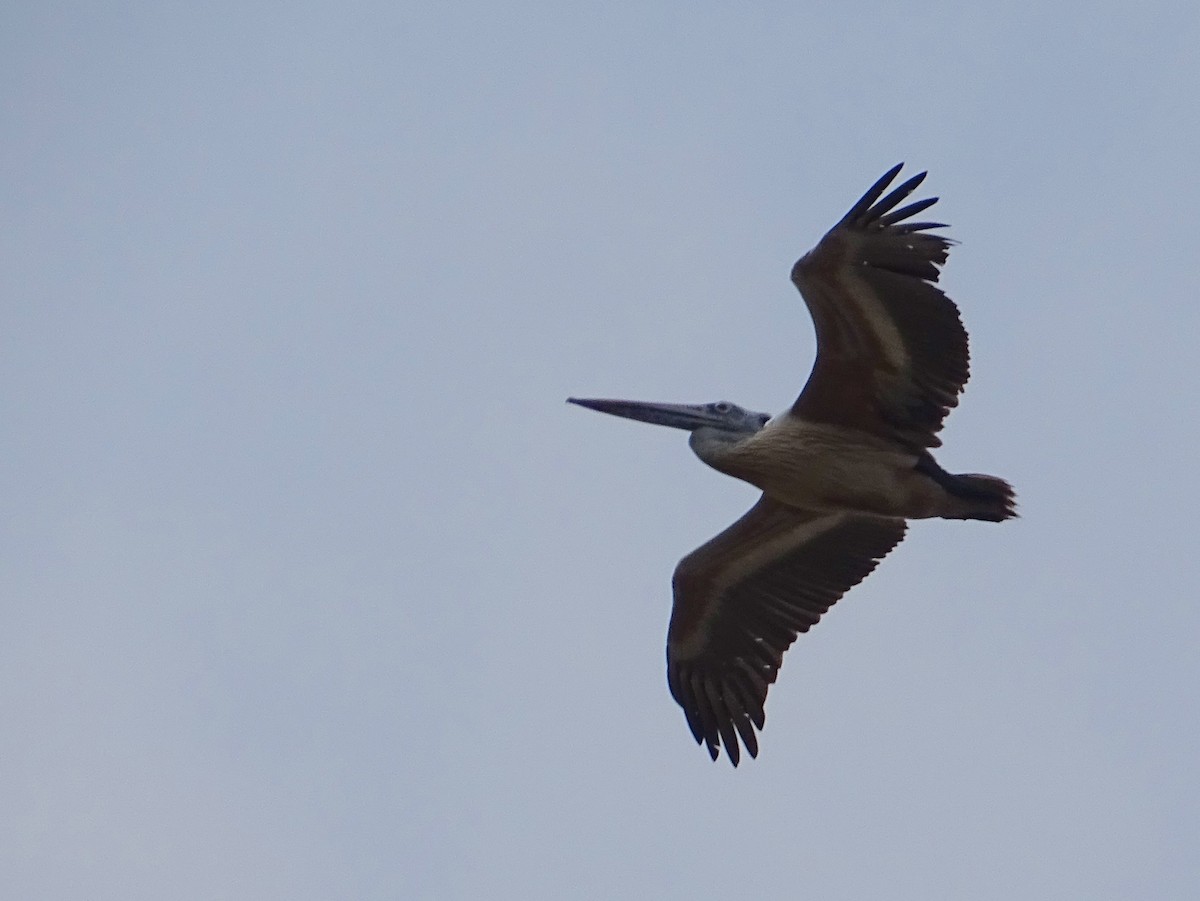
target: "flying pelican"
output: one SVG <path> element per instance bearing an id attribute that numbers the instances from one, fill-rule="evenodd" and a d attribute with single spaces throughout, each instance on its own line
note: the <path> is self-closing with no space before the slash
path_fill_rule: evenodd
<path id="1" fill-rule="evenodd" d="M 1002 521 L 1016 515 L 1014 491 L 1006 481 L 990 475 L 947 473 L 928 450 L 942 445 L 937 435 L 969 377 L 968 339 L 955 304 L 935 285 L 952 241 L 929 230 L 946 227 L 943 223 L 908 220 L 937 202 L 932 197 L 897 208 L 926 178 L 922 171 L 884 196 L 903 164 L 886 172 L 815 247 L 794 265 L 791 275 L 815 322 L 816 360 L 805 387 L 790 409 L 772 418 L 725 401 L 696 405 L 570 398 L 571 403 L 613 415 L 688 430 L 690 448 L 706 465 L 762 489 L 761 498 L 742 518 L 680 561 L 673 574 L 674 599 L 667 639 L 667 682 L 698 744 L 703 743 L 715 762 L 722 744 L 734 767 L 740 760 L 739 741 L 756 758 L 768 687 L 776 680 L 785 650 L 904 538 L 907 519 L 934 518 Z"/>

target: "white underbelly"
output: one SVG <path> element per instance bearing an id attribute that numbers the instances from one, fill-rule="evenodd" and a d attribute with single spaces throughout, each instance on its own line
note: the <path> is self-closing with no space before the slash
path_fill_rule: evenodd
<path id="1" fill-rule="evenodd" d="M 886 447 L 874 439 L 834 427 L 790 424 L 782 429 L 766 428 L 743 446 L 753 463 L 753 482 L 769 496 L 788 505 L 816 509 L 852 509 L 885 515 L 915 515 L 904 512 L 912 507 L 914 485 L 920 478 L 913 470 L 917 459 L 915 455 Z"/>

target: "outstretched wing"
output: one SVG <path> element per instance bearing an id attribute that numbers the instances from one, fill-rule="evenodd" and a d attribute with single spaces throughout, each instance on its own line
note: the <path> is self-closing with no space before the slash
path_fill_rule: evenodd
<path id="1" fill-rule="evenodd" d="M 714 761 L 722 742 L 733 766 L 740 761 L 739 738 L 752 758 L 758 755 L 756 729 L 764 728 L 764 705 L 769 686 L 775 681 L 784 653 L 799 633 L 807 631 L 846 591 L 866 577 L 905 534 L 905 520 L 840 512 L 808 511 L 785 506 L 763 495 L 755 506 L 731 526 L 680 561 L 673 577 L 674 602 L 667 642 L 668 683 L 672 695 L 683 709 L 697 743 L 705 743 Z"/>
<path id="2" fill-rule="evenodd" d="M 897 165 L 883 176 L 827 235 L 793 267 L 791 276 L 810 310 L 816 328 L 817 354 L 813 372 L 790 412 L 807 421 L 847 427 L 898 442 L 916 452 L 941 445 L 936 435 L 969 377 L 968 339 L 955 304 L 935 285 L 952 241 L 928 230 L 945 227 L 942 223 L 906 221 L 937 202 L 933 197 L 895 209 L 924 181 L 925 172 L 912 177 L 881 198 L 902 167 Z"/>

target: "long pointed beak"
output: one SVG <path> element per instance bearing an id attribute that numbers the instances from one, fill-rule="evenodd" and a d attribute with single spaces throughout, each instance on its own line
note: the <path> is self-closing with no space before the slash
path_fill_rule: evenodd
<path id="1" fill-rule="evenodd" d="M 702 405 L 655 403 L 621 400 L 568 398 L 569 403 L 612 415 L 648 423 L 689 430 L 720 422 L 720 418 L 709 411 Z"/>

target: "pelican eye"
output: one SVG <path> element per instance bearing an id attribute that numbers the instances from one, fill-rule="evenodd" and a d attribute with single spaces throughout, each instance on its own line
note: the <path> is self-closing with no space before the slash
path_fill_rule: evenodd
<path id="1" fill-rule="evenodd" d="M 733 405 L 729 402 L 723 401 L 712 404 L 712 409 L 719 414 L 729 414 L 733 409 Z"/>

